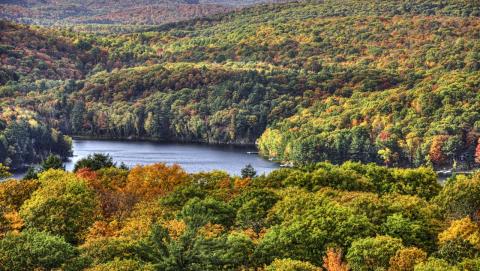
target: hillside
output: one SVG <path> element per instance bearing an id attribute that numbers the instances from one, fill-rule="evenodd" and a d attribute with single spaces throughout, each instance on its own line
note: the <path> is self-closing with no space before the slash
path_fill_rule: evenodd
<path id="1" fill-rule="evenodd" d="M 234 10 L 238 8 L 264 2 L 274 2 L 276 1 L 262 0 L 241 1 L 235 0 L 212 0 L 208 1 L 190 0 L 147 0 L 137 1 L 125 0 L 115 1 L 111 0 L 97 1 L 54 1 L 26 0 L 24 1 L 7 1 L 0 2 L 0 18 L 12 20 L 23 23 L 46 25 L 85 24 L 131 24 L 154 25 L 197 18 L 209 15 L 223 13 Z"/>
<path id="2" fill-rule="evenodd" d="M 17 72 L 25 68 L 24 63 L 6 73 L 4 81 L 19 77 L 17 83 L 11 81 L 0 89 L 9 93 L 4 99 L 11 105 L 34 110 L 49 125 L 69 134 L 119 138 L 151 138 L 159 140 L 241 144 L 252 144 L 258 141 L 261 154 L 274 159 L 302 164 L 326 160 L 339 163 L 349 160 L 404 166 L 432 165 L 445 168 L 454 164 L 468 168 L 476 166 L 479 117 L 475 109 L 478 105 L 479 73 L 480 4 L 475 1 L 311 1 L 253 7 L 221 15 L 164 25 L 129 34 L 115 35 L 75 33 L 69 30 L 34 30 L 47 33 L 55 31 L 55 40 L 68 40 L 75 45 L 70 56 L 100 54 L 100 59 L 84 61 L 78 77 L 63 76 L 61 81 L 43 80 L 49 86 L 41 90 L 21 86 L 32 83 L 32 78 Z M 23 99 L 9 99 L 16 95 Z"/>

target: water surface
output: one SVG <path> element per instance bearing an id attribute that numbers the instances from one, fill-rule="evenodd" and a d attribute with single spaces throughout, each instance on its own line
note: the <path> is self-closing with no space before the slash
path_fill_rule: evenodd
<path id="1" fill-rule="evenodd" d="M 278 168 L 278 164 L 272 162 L 262 158 L 256 154 L 249 154 L 249 152 L 256 153 L 256 149 L 252 147 L 219 146 L 215 145 L 171 143 L 162 143 L 142 141 L 125 141 L 74 139 L 73 142 L 73 151 L 74 155 L 65 165 L 67 170 L 73 170 L 74 164 L 80 159 L 94 153 L 106 153 L 111 155 L 117 164 L 124 163 L 129 166 L 144 165 L 160 162 L 168 164 L 178 164 L 190 173 L 215 170 L 222 170 L 234 175 L 239 175 L 242 169 L 245 165 L 250 164 L 255 168 L 258 174 L 267 173 Z"/>

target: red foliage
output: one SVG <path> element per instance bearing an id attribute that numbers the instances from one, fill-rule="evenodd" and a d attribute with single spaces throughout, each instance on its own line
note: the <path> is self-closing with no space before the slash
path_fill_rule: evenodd
<path id="1" fill-rule="evenodd" d="M 474 154 L 475 160 L 475 162 L 478 164 L 480 164 L 480 140 L 479 138 L 475 151 L 475 156 Z"/>
<path id="2" fill-rule="evenodd" d="M 433 163 L 439 165 L 443 164 L 447 161 L 448 157 L 444 154 L 442 148 L 445 142 L 448 140 L 449 136 L 447 135 L 438 135 L 433 138 L 432 143 L 430 147 L 429 153 L 430 159 Z"/>
<path id="3" fill-rule="evenodd" d="M 76 173 L 77 176 L 84 179 L 88 181 L 92 181 L 96 179 L 97 177 L 97 176 L 96 172 L 88 168 L 80 168 Z"/>

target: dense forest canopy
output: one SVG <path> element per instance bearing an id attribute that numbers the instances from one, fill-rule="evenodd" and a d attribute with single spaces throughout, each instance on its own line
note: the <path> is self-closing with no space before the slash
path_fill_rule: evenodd
<path id="1" fill-rule="evenodd" d="M 286 2 L 282 0 L 238 0 L 143 0 L 139 1 L 125 0 L 82 1 L 78 0 L 28 0 L 10 1 L 8 0 L 0 2 L 0 18 L 3 18 L 23 23 L 46 25 L 62 25 L 89 24 L 110 25 L 115 24 L 154 25 L 191 19 L 214 14 L 225 13 L 243 7 L 260 3 Z"/>
<path id="2" fill-rule="evenodd" d="M 293 169 L 280 169 L 267 175 L 255 176 L 254 169 L 246 167 L 244 177 L 230 176 L 223 172 L 188 174 L 179 167 L 156 164 L 128 169 L 116 166 L 108 156 L 96 154 L 79 161 L 73 173 L 46 166 L 42 172 L 26 180 L 9 180 L 0 183 L 0 270 L 203 270 L 264 270 L 268 271 L 301 270 L 311 271 L 416 270 L 459 270 L 476 271 L 480 266 L 478 213 L 480 206 L 480 176 L 457 176 L 448 180 L 444 188 L 438 184 L 436 174 L 431 168 L 397 169 L 371 164 L 349 162 L 340 166 L 324 163 Z M 53 159 L 44 165 L 55 165 Z"/>

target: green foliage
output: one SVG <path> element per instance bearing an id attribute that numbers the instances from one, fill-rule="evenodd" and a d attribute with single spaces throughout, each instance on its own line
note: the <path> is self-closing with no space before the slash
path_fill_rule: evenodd
<path id="1" fill-rule="evenodd" d="M 268 225 L 267 217 L 269 211 L 279 199 L 273 192 L 266 190 L 248 190 L 237 197 L 230 204 L 235 207 L 238 207 L 236 215 L 236 223 L 243 228 L 247 229 L 249 228 L 253 229 L 256 234 L 259 234 L 261 230 Z"/>
<path id="2" fill-rule="evenodd" d="M 187 174 L 175 166 L 170 167 L 160 164 L 127 170 L 110 167 L 93 171 L 89 169 L 78 171 L 77 175 L 60 170 L 51 169 L 39 174 L 39 180 L 8 180 L 0 184 L 0 238 L 6 239 L 37 231 L 69 242 L 69 246 L 76 245 L 74 256 L 61 264 L 65 270 L 108 270 L 108 268 L 132 270 L 234 270 L 262 268 L 277 270 L 318 270 L 328 260 L 328 266 L 346 267 L 341 255 L 330 248 L 343 250 L 351 270 L 411 270 L 415 264 L 424 270 L 439 270 L 463 264 L 467 270 L 475 270 L 474 259 L 478 257 L 478 225 L 469 217 L 452 221 L 436 203 L 439 198 L 429 201 L 417 195 L 403 195 L 398 193 L 340 189 L 326 186 L 310 191 L 300 187 L 294 182 L 286 181 L 291 174 L 307 174 L 321 169 L 326 176 L 347 176 L 345 172 L 372 183 L 381 183 L 388 187 L 402 178 L 410 181 L 400 169 L 348 163 L 340 166 L 321 164 L 295 169 L 281 169 L 276 173 L 251 179 L 236 179 L 221 172 Z M 470 178 L 458 176 L 440 190 L 440 195 L 453 191 L 449 186 L 461 181 L 475 183 L 477 175 Z M 410 193 L 424 195 L 424 189 L 415 189 Z M 406 175 L 418 176 L 413 168 Z M 426 261 L 427 255 L 438 259 Z M 6 258 L 12 258 L 13 254 L 7 254 Z M 233 181 L 242 185 L 232 185 Z M 275 188 L 278 181 L 282 184 Z"/>
<path id="3" fill-rule="evenodd" d="M 436 173 L 431 169 L 424 168 L 410 169 L 392 169 L 372 164 L 365 165 L 357 162 L 347 162 L 338 167 L 328 163 L 318 163 L 304 168 L 304 170 L 291 170 L 287 172 L 283 172 L 283 185 L 296 186 L 308 189 L 310 191 L 317 191 L 323 188 L 328 187 L 352 191 L 364 191 L 375 192 L 380 194 L 389 193 L 396 193 L 410 195 L 417 195 L 429 199 L 437 195 L 441 187 L 438 183 Z"/>
<path id="4" fill-rule="evenodd" d="M 256 176 L 257 174 L 256 170 L 255 170 L 251 164 L 249 164 L 242 168 L 241 173 L 242 178 L 252 178 Z"/>
<path id="5" fill-rule="evenodd" d="M 0 270 L 12 270 L 25 271 L 37 269 L 51 270 L 60 268 L 64 269 L 68 268 L 69 264 L 77 254 L 77 249 L 60 237 L 50 235 L 44 232 L 40 232 L 35 230 L 28 230 L 19 234 L 11 233 L 0 240 Z"/>
<path id="6" fill-rule="evenodd" d="M 398 250 L 403 249 L 402 240 L 386 236 L 378 236 L 373 238 L 371 237 L 357 240 L 353 242 L 346 256 L 348 262 L 353 271 L 383 270 L 387 270 L 390 258 L 394 256 Z"/>
<path id="7" fill-rule="evenodd" d="M 119 260 L 128 260 L 134 258 L 137 247 L 137 243 L 131 240 L 124 238 L 99 238 L 88 243 L 81 247 L 81 255 L 90 261 L 92 266 L 95 266 L 100 264 L 104 264 L 108 265 L 110 261 Z"/>
<path id="8" fill-rule="evenodd" d="M 478 257 L 480 250 L 467 241 L 462 239 L 458 238 L 457 239 L 449 240 L 440 245 L 438 250 L 436 254 L 437 257 L 442 259 L 446 261 L 451 264 L 455 264 L 460 262 L 465 259 Z"/>
<path id="9" fill-rule="evenodd" d="M 86 168 L 96 171 L 97 170 L 104 168 L 114 167 L 115 163 L 113 162 L 113 158 L 109 155 L 107 154 L 95 153 L 90 155 L 89 155 L 85 158 L 83 158 L 76 162 L 74 168 L 74 172 L 78 171 L 79 169 Z"/>
<path id="10" fill-rule="evenodd" d="M 413 270 L 443 270 L 476 269 L 478 254 L 478 177 L 457 176 L 441 187 L 433 168 L 454 167 L 462 170 L 476 167 L 479 160 L 479 35 L 479 1 L 432 0 L 372 1 L 365 0 L 325 1 L 305 1 L 255 7 L 221 15 L 154 27 L 139 26 L 77 25 L 69 29 L 26 26 L 0 21 L 2 67 L 0 71 L 0 162 L 13 170 L 42 161 L 51 153 L 63 159 L 71 154 L 71 139 L 63 133 L 108 138 L 132 138 L 213 143 L 258 144 L 261 154 L 297 167 L 278 170 L 266 176 L 256 176 L 249 167 L 241 180 L 220 172 L 188 174 L 179 168 L 162 165 L 117 169 L 110 156 L 94 155 L 80 161 L 75 167 L 76 175 L 51 169 L 38 175 L 39 181 L 7 181 L 0 184 L 0 222 L 2 243 L 10 249 L 0 261 L 0 267 L 33 269 L 148 270 L 318 270 L 329 248 L 339 248 L 346 253 L 351 270 Z M 46 240 L 46 248 L 57 253 L 45 254 L 44 245 L 30 245 L 27 235 Z M 331 260 L 341 261 L 341 253 L 329 253 Z M 73 2 L 67 6 L 75 10 L 86 5 Z M 57 167 L 58 161 L 51 160 L 45 168 Z M 470 215 L 470 222 L 451 222 Z M 54 9 L 41 9 L 38 14 L 49 12 L 55 17 Z M 412 170 L 396 167 L 429 165 Z M 144 19 L 150 21 L 166 13 L 159 13 Z M 124 34 L 104 34 L 110 30 Z"/>
<path id="11" fill-rule="evenodd" d="M 1 124 L 0 125 L 0 162 L 14 170 L 22 168 L 26 164 L 39 162 L 48 155 L 53 154 L 64 158 L 71 155 L 71 139 L 54 129 L 50 128 L 50 126 L 38 121 L 38 116 L 30 111 L 24 111 L 20 110 L 12 112 L 6 110 L 0 113 L 0 123 L 4 118 L 8 120 L 3 128 Z"/>
<path id="12" fill-rule="evenodd" d="M 475 1 L 434 1 L 416 0 L 394 1 L 333 1 L 313 1 L 256 7 L 213 17 L 154 27 L 124 26 L 138 31 L 116 35 L 27 27 L 4 22 L 5 41 L 1 51 L 6 63 L 0 94 L 5 97 L 2 101 L 15 108 L 32 108 L 55 128 L 75 135 L 240 144 L 257 142 L 262 154 L 277 160 L 302 164 L 327 160 L 339 164 L 349 160 L 380 163 L 392 166 L 416 166 L 432 164 L 436 167 L 457 165 L 467 168 L 475 167 L 475 151 L 478 140 L 477 125 L 479 56 L 478 29 L 479 4 Z M 89 25 L 72 27 L 89 31 L 109 29 L 122 32 L 120 26 Z M 158 18 L 152 14 L 144 18 Z"/>
<path id="13" fill-rule="evenodd" d="M 475 174 L 473 178 L 468 178 L 464 176 L 459 176 L 451 181 L 446 183 L 445 187 L 435 199 L 436 203 L 444 209 L 446 215 L 455 218 L 462 218 L 468 215 L 477 220 L 477 213 L 480 208 L 480 175 Z"/>
<path id="14" fill-rule="evenodd" d="M 25 180 L 34 180 L 38 179 L 38 175 L 39 171 L 34 167 L 29 167 L 26 172 L 22 179 Z"/>
<path id="15" fill-rule="evenodd" d="M 295 214 L 290 218 L 277 225 L 270 228 L 261 242 L 257 250 L 258 257 L 267 263 L 276 258 L 289 258 L 309 261 L 314 264 L 321 264 L 321 259 L 329 246 L 335 245 L 346 250 L 355 239 L 371 235 L 374 227 L 368 220 L 366 216 L 354 214 L 352 209 L 327 201 L 320 205 L 308 206 L 302 214 Z"/>
<path id="16" fill-rule="evenodd" d="M 9 171 L 9 167 L 5 166 L 4 165 L 0 163 L 0 179 L 7 178 L 11 176 L 11 173 Z"/>
<path id="17" fill-rule="evenodd" d="M 155 225 L 147 239 L 141 244 L 139 254 L 142 259 L 153 262 L 155 268 L 168 271 L 181 270 L 234 270 L 242 266 L 248 266 L 249 258 L 253 251 L 253 243 L 251 239 L 241 234 L 232 234 L 217 238 L 206 238 L 201 235 L 195 235 L 195 232 L 187 230 L 186 232 L 176 239 L 172 239 L 165 228 Z"/>
<path id="18" fill-rule="evenodd" d="M 480 258 L 476 258 L 472 259 L 467 259 L 461 262 L 458 266 L 460 270 L 471 271 L 480 269 Z"/>
<path id="19" fill-rule="evenodd" d="M 286 259 L 276 259 L 268 266 L 266 268 L 267 271 L 317 271 L 321 269 L 307 262 L 304 262 L 296 260 Z"/>
<path id="20" fill-rule="evenodd" d="M 108 271 L 112 270 L 123 271 L 153 271 L 156 269 L 151 265 L 145 264 L 136 260 L 131 259 L 125 260 L 115 259 L 115 260 L 102 264 L 97 265 L 91 268 L 88 268 L 84 270 L 91 271 Z"/>
<path id="21" fill-rule="evenodd" d="M 68 242 L 77 243 L 83 240 L 85 232 L 94 220 L 96 204 L 95 196 L 90 188 L 88 188 L 85 182 L 74 175 L 60 170 L 49 170 L 39 175 L 41 187 L 32 194 L 31 198 L 24 202 L 21 208 L 20 213 L 25 222 L 26 227 L 48 232 L 55 235 L 63 236 Z"/>
<path id="22" fill-rule="evenodd" d="M 194 229 L 202 226 L 208 223 L 216 224 L 220 224 L 228 227 L 232 225 L 235 216 L 233 208 L 227 204 L 221 201 L 216 200 L 212 198 L 207 198 L 202 200 L 198 198 L 193 198 L 186 203 L 182 209 L 179 216 L 185 220 L 186 224 Z"/>
<path id="23" fill-rule="evenodd" d="M 41 164 L 41 169 L 42 171 L 46 171 L 50 169 L 64 169 L 63 161 L 62 160 L 59 156 L 55 155 L 49 155 Z"/>
<path id="24" fill-rule="evenodd" d="M 433 258 L 429 258 L 427 262 L 417 264 L 414 270 L 417 271 L 459 271 L 459 269 L 453 266 L 449 265 L 446 261 L 439 259 Z"/>

